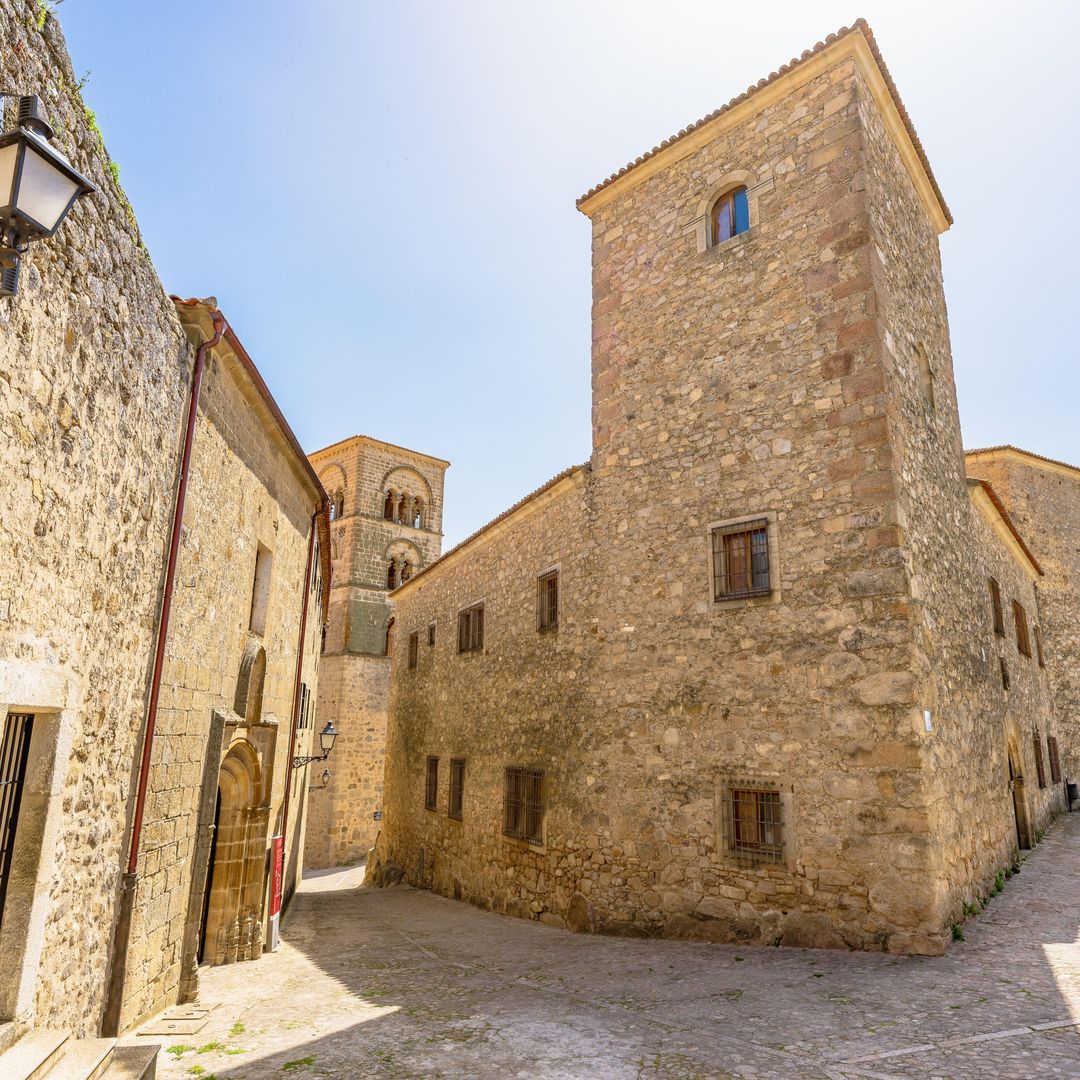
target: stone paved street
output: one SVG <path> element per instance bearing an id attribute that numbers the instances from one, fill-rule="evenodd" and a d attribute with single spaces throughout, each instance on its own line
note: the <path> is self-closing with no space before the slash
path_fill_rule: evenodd
<path id="1" fill-rule="evenodd" d="M 1079 812 L 1062 819 L 983 913 L 968 920 L 964 938 L 943 958 L 922 958 L 582 936 L 484 912 L 421 891 L 356 889 L 361 870 L 310 877 L 291 907 L 280 952 L 257 961 L 203 972 L 202 1002 L 215 1005 L 209 1026 L 160 1055 L 159 1076 L 257 1080 L 270 1077 L 669 1078 L 987 1078 L 1080 1077 L 1080 816 Z"/>

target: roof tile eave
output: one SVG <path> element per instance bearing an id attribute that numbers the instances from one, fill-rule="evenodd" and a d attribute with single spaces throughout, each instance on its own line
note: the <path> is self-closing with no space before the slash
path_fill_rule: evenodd
<path id="1" fill-rule="evenodd" d="M 859 18 L 849 27 L 843 27 L 762 79 L 728 102 L 660 143 L 593 187 L 575 201 L 579 210 L 584 203 L 643 163 L 698 129 L 751 98 L 755 93 L 798 68 L 805 62 L 851 34 L 861 32 L 879 69 L 947 222 L 951 225 L 954 221 L 929 162 L 924 148 L 882 56 L 871 28 L 864 19 Z"/>

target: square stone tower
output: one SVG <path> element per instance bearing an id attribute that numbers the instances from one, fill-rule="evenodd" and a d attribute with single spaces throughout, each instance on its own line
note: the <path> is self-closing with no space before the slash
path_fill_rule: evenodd
<path id="1" fill-rule="evenodd" d="M 441 551 L 444 474 L 449 462 L 361 435 L 309 455 L 332 502 L 331 543 L 332 571 L 329 616 L 321 662 L 319 699 L 307 722 L 315 727 L 315 736 L 329 720 L 340 733 L 326 767 L 332 773 L 327 787 L 321 787 L 323 766 L 312 763 L 304 865 L 319 869 L 352 862 L 365 855 L 379 831 L 373 814 L 381 807 L 393 606 L 388 591 L 439 557 Z"/>

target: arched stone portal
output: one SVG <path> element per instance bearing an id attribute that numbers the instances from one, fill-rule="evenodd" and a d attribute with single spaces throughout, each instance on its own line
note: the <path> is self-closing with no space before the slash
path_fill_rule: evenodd
<path id="1" fill-rule="evenodd" d="M 201 960 L 209 964 L 224 964 L 256 958 L 262 953 L 262 914 L 267 827 L 269 807 L 261 803 L 262 780 L 258 754 L 254 746 L 244 738 L 233 742 L 223 760 L 219 774 L 216 825 L 209 875 L 210 881 L 203 922 Z"/>

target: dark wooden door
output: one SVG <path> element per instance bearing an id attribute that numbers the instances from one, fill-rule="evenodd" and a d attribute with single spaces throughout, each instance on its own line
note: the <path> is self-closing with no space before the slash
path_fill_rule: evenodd
<path id="1" fill-rule="evenodd" d="M 3 912 L 14 847 L 21 795 L 24 782 L 33 722 L 33 715 L 20 713 L 9 713 L 4 721 L 3 736 L 0 742 L 0 926 L 3 921 Z"/>

